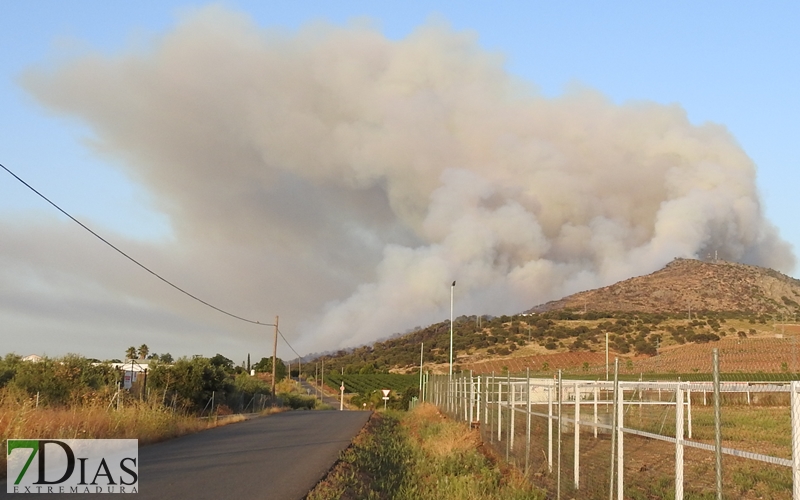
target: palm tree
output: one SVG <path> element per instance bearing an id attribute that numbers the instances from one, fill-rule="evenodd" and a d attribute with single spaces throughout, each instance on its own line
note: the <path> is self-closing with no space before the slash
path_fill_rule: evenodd
<path id="1" fill-rule="evenodd" d="M 137 351 L 135 347 L 131 346 L 126 351 L 126 359 L 134 359 L 136 356 Z"/>
<path id="2" fill-rule="evenodd" d="M 139 358 L 142 359 L 146 359 L 148 354 L 149 354 L 149 349 L 147 345 L 146 344 L 142 344 L 139 348 Z"/>

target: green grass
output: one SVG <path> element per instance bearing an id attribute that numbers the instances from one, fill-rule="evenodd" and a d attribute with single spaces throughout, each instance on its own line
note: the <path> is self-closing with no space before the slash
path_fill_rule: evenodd
<path id="1" fill-rule="evenodd" d="M 358 436 L 351 447 L 342 453 L 341 460 L 329 475 L 308 495 L 307 500 L 326 500 L 331 498 L 350 499 L 390 499 L 394 500 L 441 499 L 447 500 L 518 499 L 545 499 L 544 493 L 528 483 L 515 471 L 502 468 L 479 451 L 479 438 L 477 432 L 468 430 L 463 425 L 444 419 L 432 406 L 422 404 L 409 413 L 390 412 L 374 414 L 364 432 Z"/>
<path id="2" fill-rule="evenodd" d="M 399 426 L 396 416 L 374 414 L 364 431 L 357 437 L 352 446 L 343 452 L 340 458 L 340 462 L 327 478 L 308 495 L 307 500 L 326 500 L 331 498 L 348 499 L 371 499 L 398 498 L 397 494 L 406 482 L 409 474 L 409 465 L 412 459 L 413 453 Z"/>
<path id="3" fill-rule="evenodd" d="M 766 454 L 775 454 L 776 450 L 781 450 L 785 452 L 778 455 L 784 458 L 790 458 L 791 452 L 791 416 L 789 408 L 749 407 L 723 407 L 722 416 L 722 431 L 723 445 Z M 694 406 L 693 411 L 693 439 L 710 442 L 714 440 L 714 420 L 713 407 Z"/>
<path id="4" fill-rule="evenodd" d="M 755 464 L 748 464 L 735 468 L 732 472 L 732 479 L 736 495 L 756 494 L 754 495 L 760 498 L 779 498 L 778 494 L 783 493 L 784 498 L 791 498 L 792 482 L 791 469 L 787 468 L 762 467 Z"/>

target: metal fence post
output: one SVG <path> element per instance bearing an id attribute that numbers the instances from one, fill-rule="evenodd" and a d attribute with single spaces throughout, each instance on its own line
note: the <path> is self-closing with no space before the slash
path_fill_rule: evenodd
<path id="1" fill-rule="evenodd" d="M 713 374 L 714 396 L 715 443 L 715 456 L 716 486 L 716 495 L 718 500 L 722 500 L 722 451 L 720 393 L 719 358 L 719 353 L 717 347 L 713 351 Z M 749 403 L 749 390 L 748 392 L 748 405 Z"/>
<path id="2" fill-rule="evenodd" d="M 676 439 L 675 462 L 675 500 L 682 500 L 684 493 L 683 483 L 684 477 L 684 447 L 683 443 L 684 435 L 684 414 L 683 407 L 684 393 L 679 383 L 676 387 L 675 420 L 675 435 Z"/>
<path id="3" fill-rule="evenodd" d="M 446 407 L 447 403 L 446 397 L 447 395 L 446 390 L 446 379 L 442 376 L 437 376 L 437 388 L 439 404 L 440 407 Z"/>
<path id="4" fill-rule="evenodd" d="M 800 500 L 800 395 L 797 394 L 800 387 L 800 381 L 792 381 L 790 388 L 792 434 L 792 466 L 793 488 L 793 500 Z"/>
<path id="5" fill-rule="evenodd" d="M 464 381 L 464 372 L 462 371 L 460 375 L 456 376 L 456 399 L 455 404 L 453 407 L 453 411 L 456 416 L 456 420 L 459 420 L 461 417 L 461 404 L 462 390 L 461 386 Z"/>
<path id="6" fill-rule="evenodd" d="M 525 475 L 527 476 L 529 472 L 529 462 L 531 439 L 531 411 L 530 388 L 530 368 L 526 368 L 526 437 L 525 460 Z"/>
<path id="7" fill-rule="evenodd" d="M 453 417 L 455 416 L 457 409 L 457 397 L 456 393 L 457 383 L 457 379 L 450 378 L 449 383 L 449 387 L 448 391 L 449 397 L 449 404 L 448 411 L 450 416 Z"/>
<path id="8" fill-rule="evenodd" d="M 615 361 L 615 367 L 613 389 L 613 403 L 612 418 L 611 439 L 610 468 L 609 491 L 609 500 L 613 500 L 615 469 L 616 464 L 615 461 L 616 441 L 617 435 L 617 406 L 618 402 L 617 393 L 619 388 L 618 379 L 618 357 Z"/>
<path id="9" fill-rule="evenodd" d="M 452 381 L 452 388 L 451 390 L 452 394 L 452 398 L 451 411 L 453 418 L 458 419 L 459 411 L 459 398 L 458 400 L 459 382 L 458 375 L 455 375 Z"/>
<path id="10" fill-rule="evenodd" d="M 462 404 L 463 391 L 462 387 L 463 383 L 463 371 L 456 377 L 455 384 L 456 384 L 455 391 L 456 398 L 455 401 L 454 410 L 456 421 L 462 418 Z"/>
<path id="11" fill-rule="evenodd" d="M 623 445 L 624 413 L 624 389 L 620 386 L 618 392 L 617 419 L 617 496 L 618 500 L 624 500 L 624 449 Z"/>
<path id="12" fill-rule="evenodd" d="M 488 376 L 484 376 L 483 388 L 485 397 L 484 398 L 484 425 L 488 425 L 489 421 L 489 391 Z"/>
<path id="13" fill-rule="evenodd" d="M 455 386 L 456 394 L 456 402 L 453 408 L 456 416 L 456 420 L 461 419 L 461 399 L 463 391 L 461 386 L 464 381 L 464 372 L 462 372 L 456 376 L 456 388 Z"/>
<path id="14" fill-rule="evenodd" d="M 691 392 L 691 388 L 687 387 L 686 394 L 687 406 L 686 411 L 687 409 L 687 431 L 688 431 L 687 435 L 688 439 L 692 439 L 692 409 Z"/>
<path id="15" fill-rule="evenodd" d="M 577 491 L 579 489 L 580 451 L 580 392 L 579 383 L 575 382 L 574 387 L 575 409 L 574 436 L 574 486 Z"/>
<path id="16" fill-rule="evenodd" d="M 444 399 L 444 406 L 446 410 L 446 413 L 449 414 L 450 408 L 451 392 L 450 387 L 452 383 L 451 379 L 448 381 L 444 381 L 442 385 L 446 385 L 447 389 L 443 395 Z"/>
<path id="17" fill-rule="evenodd" d="M 594 425 L 594 429 L 593 434 L 596 439 L 598 434 L 598 429 L 597 425 L 599 421 L 598 418 L 598 405 L 599 387 L 596 381 L 593 390 L 594 400 L 593 407 Z"/>
<path id="18" fill-rule="evenodd" d="M 498 378 L 497 383 L 497 399 L 496 397 L 497 405 L 497 438 L 498 442 L 502 442 L 502 416 L 501 412 L 502 410 L 502 401 L 501 403 L 502 395 L 502 384 L 501 379 Z"/>
<path id="19" fill-rule="evenodd" d="M 481 412 L 481 395 L 482 397 L 481 390 L 481 376 L 477 376 L 475 383 L 477 384 L 475 393 L 476 397 L 476 406 L 475 417 L 478 422 L 480 422 Z"/>
<path id="20" fill-rule="evenodd" d="M 437 375 L 435 378 L 434 384 L 436 392 L 436 401 L 438 407 L 443 408 L 445 404 L 444 394 L 442 390 L 442 377 Z"/>
<path id="21" fill-rule="evenodd" d="M 548 469 L 551 474 L 553 470 L 553 392 L 555 388 L 554 382 L 548 389 Z"/>
<path id="22" fill-rule="evenodd" d="M 453 409 L 454 417 L 456 420 L 460 419 L 461 411 L 461 401 L 460 397 L 461 389 L 461 385 L 463 373 L 460 375 L 456 375 L 454 379 L 454 400 Z"/>
<path id="23" fill-rule="evenodd" d="M 506 461 L 508 462 L 510 458 L 510 454 L 513 436 L 513 410 L 510 406 L 513 396 L 513 390 L 511 386 L 510 375 L 510 371 L 506 370 L 507 377 L 506 406 L 511 410 L 510 419 L 510 423 L 506 426 L 508 437 L 507 435 L 506 448 Z"/>
<path id="24" fill-rule="evenodd" d="M 558 371 L 558 388 L 557 392 L 558 398 L 557 404 L 558 424 L 558 436 L 557 459 L 557 499 L 560 499 L 561 481 L 561 469 L 562 447 L 562 439 L 563 435 L 562 424 L 562 412 L 563 390 L 562 373 L 560 369 Z"/>
<path id="25" fill-rule="evenodd" d="M 463 418 L 466 422 L 470 418 L 471 412 L 471 405 L 470 392 L 467 387 L 468 379 L 471 386 L 471 371 L 468 377 L 462 370 L 462 380 L 463 394 L 462 392 L 464 402 L 463 411 Z"/>
<path id="26" fill-rule="evenodd" d="M 516 392 L 516 384 L 512 385 L 509 380 L 510 411 L 509 442 L 510 449 L 512 452 L 514 448 L 515 430 L 515 422 Z"/>
<path id="27" fill-rule="evenodd" d="M 487 427 L 490 438 L 490 442 L 494 444 L 494 431 L 493 433 L 494 422 L 489 422 L 489 419 L 494 417 L 494 412 L 489 412 L 488 400 L 486 409 L 487 413 L 487 421 L 488 427 Z M 487 385 L 487 395 L 491 396 L 495 381 L 494 372 L 492 372 L 490 385 Z M 496 399 L 493 398 L 492 400 L 496 405 Z"/>

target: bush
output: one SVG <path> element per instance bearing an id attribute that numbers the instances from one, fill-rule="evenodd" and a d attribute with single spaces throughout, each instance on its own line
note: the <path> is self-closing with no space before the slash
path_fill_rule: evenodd
<path id="1" fill-rule="evenodd" d="M 88 359 L 75 355 L 68 355 L 62 358 L 51 359 L 46 358 L 39 362 L 20 362 L 15 367 L 13 376 L 7 384 L 13 388 L 21 390 L 32 396 L 39 394 L 42 404 L 63 405 L 79 401 L 84 394 L 98 390 L 106 386 L 115 386 L 118 374 L 109 364 L 93 365 Z"/>
<path id="2" fill-rule="evenodd" d="M 710 341 L 717 341 L 721 339 L 718 335 L 711 333 L 701 333 L 695 335 L 693 339 L 694 343 L 707 343 Z"/>
<path id="3" fill-rule="evenodd" d="M 657 354 L 657 348 L 652 344 L 643 340 L 641 340 L 636 342 L 634 348 L 637 354 L 644 355 L 653 356 Z"/>
<path id="4" fill-rule="evenodd" d="M 286 405 L 293 409 L 303 409 L 310 410 L 314 408 L 316 403 L 316 398 L 312 396 L 303 395 L 295 393 L 284 393 L 279 395 L 284 405 Z"/>

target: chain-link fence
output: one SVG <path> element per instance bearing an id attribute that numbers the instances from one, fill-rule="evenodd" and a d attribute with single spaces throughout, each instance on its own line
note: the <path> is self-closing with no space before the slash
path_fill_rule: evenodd
<path id="1" fill-rule="evenodd" d="M 437 405 L 448 415 L 480 429 L 483 441 L 520 469 L 552 498 L 620 499 L 683 498 L 800 498 L 800 381 L 774 380 L 768 371 L 719 374 L 719 366 L 732 366 L 732 355 L 748 356 L 745 351 L 708 349 L 705 358 L 706 371 L 669 380 L 622 380 L 620 363 L 611 367 L 609 380 L 589 380 L 557 373 L 550 377 L 489 374 L 425 375 L 422 399 Z"/>

